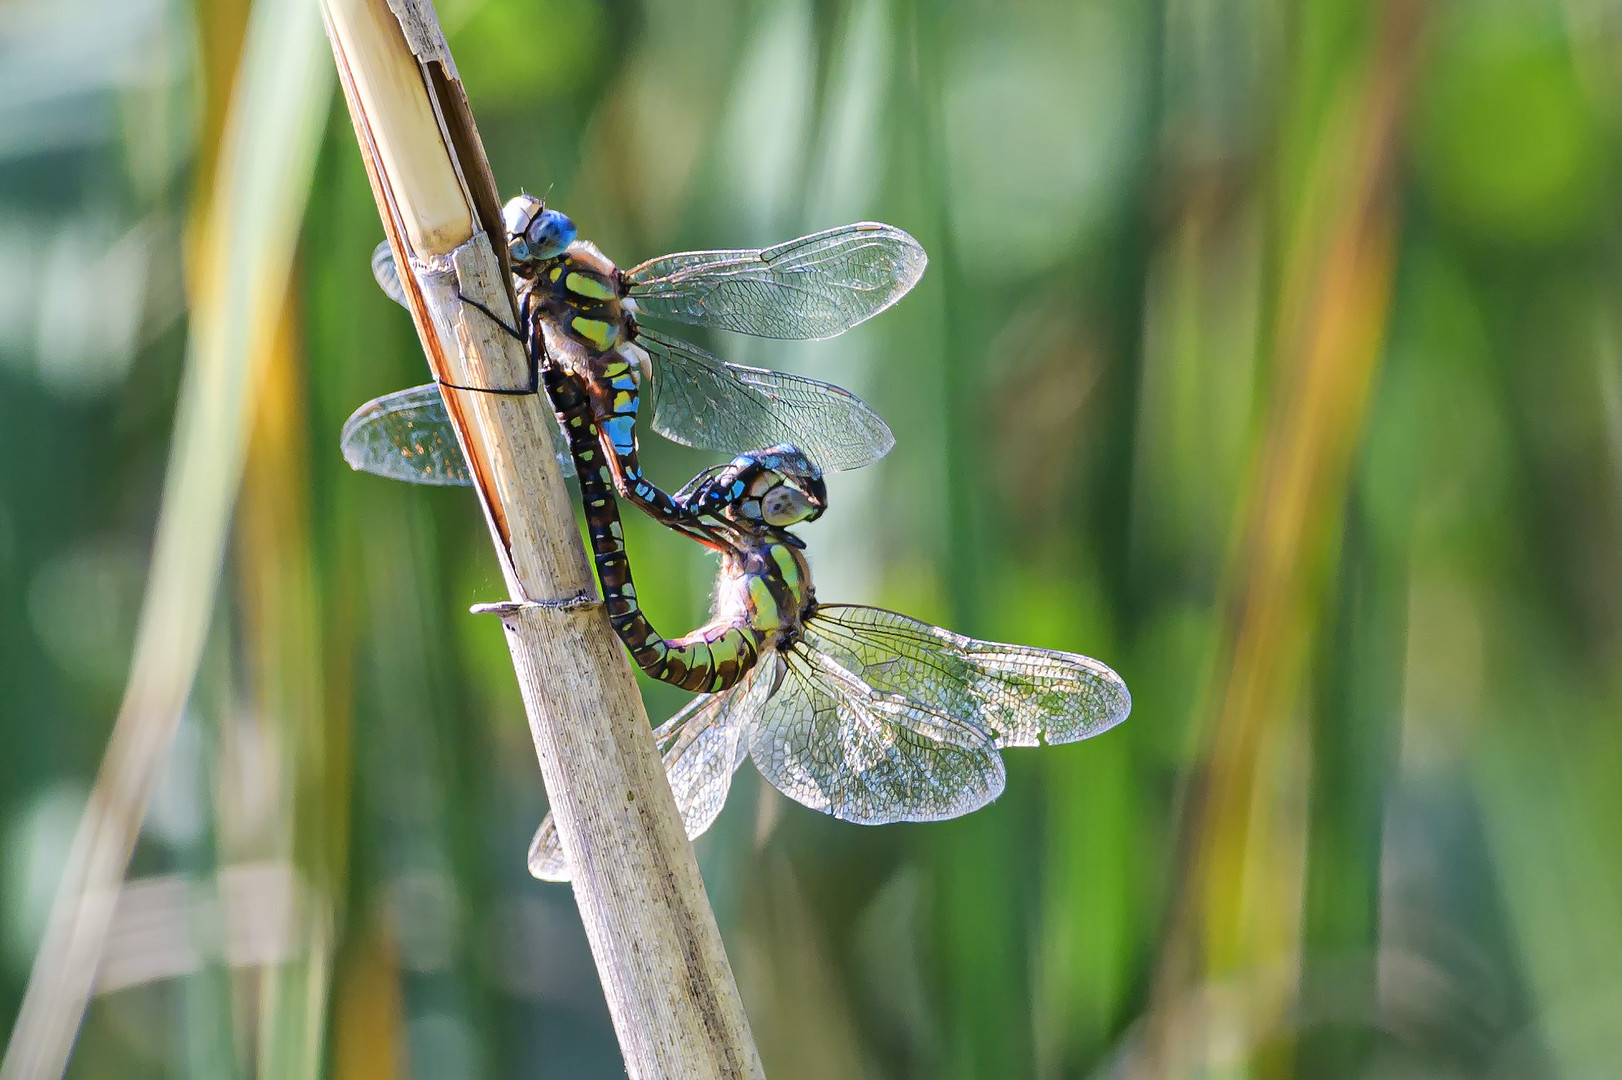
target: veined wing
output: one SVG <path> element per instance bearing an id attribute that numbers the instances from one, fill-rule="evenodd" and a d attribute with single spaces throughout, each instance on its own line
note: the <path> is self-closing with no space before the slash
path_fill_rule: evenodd
<path id="1" fill-rule="evenodd" d="M 684 252 L 653 259 L 625 273 L 630 294 L 643 314 L 763 337 L 783 339 L 822 339 L 837 335 L 893 305 L 916 284 L 928 261 L 922 246 L 905 231 L 881 223 L 863 222 L 822 231 L 767 249 Z"/>
<path id="2" fill-rule="evenodd" d="M 694 840 L 711 826 L 725 803 L 733 774 L 746 755 L 742 735 L 747 719 L 756 713 L 770 688 L 769 680 L 756 679 L 753 670 L 737 685 L 720 694 L 699 696 L 654 732 L 687 837 Z M 529 852 L 530 874 L 542 880 L 569 881 L 571 872 L 561 848 L 553 817 L 549 812 L 534 837 Z"/>
<path id="3" fill-rule="evenodd" d="M 898 695 L 880 692 L 831 659 L 802 643 L 761 663 L 781 671 L 780 677 L 763 671 L 757 679 L 780 678 L 780 686 L 748 730 L 749 754 L 764 777 L 787 796 L 809 807 L 861 825 L 953 818 L 980 808 L 1001 794 L 1005 781 L 1004 765 L 991 735 L 974 725 Z"/>
<path id="4" fill-rule="evenodd" d="M 371 265 L 374 278 L 381 289 L 388 297 L 402 306 L 409 306 L 404 289 L 401 283 L 391 247 L 388 241 L 384 240 L 375 247 L 371 257 Z"/>
<path id="5" fill-rule="evenodd" d="M 655 357 L 653 426 L 660 434 L 679 443 L 730 454 L 785 442 L 792 443 L 826 472 L 861 468 L 883 457 L 894 445 L 894 436 L 883 420 L 864 401 L 835 385 L 782 372 L 725 363 L 696 346 L 639 327 L 637 341 Z"/>
<path id="6" fill-rule="evenodd" d="M 389 394 L 365 403 L 350 416 L 343 428 L 341 442 L 343 455 L 352 468 L 388 478 L 433 485 L 471 485 L 471 477 L 437 385 L 432 383 Z"/>
<path id="7" fill-rule="evenodd" d="M 808 646 L 823 651 L 879 691 L 907 696 L 949 715 L 971 721 L 995 735 L 999 746 L 1026 746 L 1070 742 L 1097 735 L 1126 719 L 1132 700 L 1122 678 L 1101 662 L 1078 654 L 976 640 L 891 611 L 858 605 L 820 606 L 804 626 Z"/>
<path id="8" fill-rule="evenodd" d="M 473 482 L 437 384 L 431 383 L 389 394 L 361 405 L 344 424 L 340 443 L 346 461 L 356 470 L 418 484 L 448 486 L 469 485 Z M 565 476 L 574 475 L 573 461 L 561 431 L 554 424 L 551 431 L 554 451 Z"/>

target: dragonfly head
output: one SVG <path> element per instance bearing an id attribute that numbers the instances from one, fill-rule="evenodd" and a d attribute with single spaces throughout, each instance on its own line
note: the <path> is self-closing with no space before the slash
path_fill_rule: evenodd
<path id="1" fill-rule="evenodd" d="M 504 207 L 503 215 L 510 252 L 515 263 L 521 268 L 555 258 L 563 253 L 575 239 L 577 230 L 570 218 L 558 211 L 547 208 L 542 200 L 522 193 L 510 200 Z"/>
<path id="2" fill-rule="evenodd" d="M 781 528 L 815 520 L 823 513 L 827 505 L 826 487 L 820 469 L 791 444 L 780 444 L 754 456 L 764 470 L 751 486 L 752 500 L 759 508 L 760 521 L 769 526 Z"/>

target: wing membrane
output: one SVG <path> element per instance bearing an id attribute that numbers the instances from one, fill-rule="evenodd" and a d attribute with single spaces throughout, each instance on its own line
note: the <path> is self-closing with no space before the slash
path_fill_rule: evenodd
<path id="1" fill-rule="evenodd" d="M 1005 780 L 1004 765 L 991 736 L 978 727 L 896 694 L 881 693 L 829 658 L 802 644 L 770 660 L 781 672 L 781 684 L 749 731 L 749 754 L 764 777 L 786 795 L 811 808 L 860 825 L 947 819 L 979 809 L 1001 793 Z"/>
<path id="2" fill-rule="evenodd" d="M 352 468 L 388 478 L 425 485 L 466 486 L 473 483 L 438 385 L 431 383 L 389 394 L 361 405 L 345 423 L 341 438 L 342 453 Z M 560 429 L 552 427 L 553 449 L 565 476 L 574 475 L 573 462 Z"/>
<path id="3" fill-rule="evenodd" d="M 879 691 L 909 697 L 949 715 L 969 720 L 995 734 L 999 746 L 1029 746 L 1077 741 L 1101 733 L 1125 719 L 1131 708 L 1131 697 L 1121 677 L 1101 662 L 1079 654 L 975 640 L 894 612 L 857 605 L 820 606 L 806 625 L 806 643 L 828 654 Z"/>
<path id="4" fill-rule="evenodd" d="M 862 400 L 832 384 L 772 370 L 731 365 L 694 346 L 639 327 L 638 340 L 655 358 L 653 426 L 659 433 L 675 442 L 730 454 L 789 441 L 827 472 L 861 468 L 883 457 L 894 445 L 894 436 L 882 419 Z"/>
<path id="5" fill-rule="evenodd" d="M 771 684 L 750 673 L 740 685 L 720 694 L 699 696 L 654 732 L 687 837 L 694 840 L 712 825 L 724 805 L 733 775 L 746 754 L 742 734 L 748 718 L 756 713 Z M 569 881 L 571 872 L 561 848 L 552 814 L 546 815 L 529 849 L 530 874 L 542 880 Z"/>
<path id="6" fill-rule="evenodd" d="M 371 257 L 371 265 L 374 278 L 381 289 L 388 297 L 402 306 L 409 306 L 398 272 L 391 247 L 388 241 L 384 240 L 375 247 Z"/>
<path id="7" fill-rule="evenodd" d="M 758 336 L 782 339 L 820 339 L 835 336 L 893 305 L 918 282 L 928 261 L 922 246 L 904 231 L 882 223 L 863 222 L 822 231 L 767 249 L 684 252 L 650 260 L 626 273 L 630 294 L 643 314 Z"/>
<path id="8" fill-rule="evenodd" d="M 470 485 L 472 480 L 439 391 L 436 384 L 424 384 L 375 399 L 359 407 L 344 424 L 341 445 L 345 460 L 356 470 L 413 483 L 435 485 Z"/>

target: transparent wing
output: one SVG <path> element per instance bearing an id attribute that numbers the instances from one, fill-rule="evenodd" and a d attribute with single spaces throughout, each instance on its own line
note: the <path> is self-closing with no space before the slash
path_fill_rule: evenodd
<path id="1" fill-rule="evenodd" d="M 758 711 L 763 696 L 771 690 L 769 680 L 757 680 L 753 671 L 737 685 L 722 694 L 699 696 L 654 732 L 687 837 L 693 840 L 707 831 L 721 811 L 730 788 L 731 778 L 746 754 L 741 736 L 747 719 Z M 529 852 L 530 874 L 542 880 L 569 881 L 571 872 L 561 848 L 553 817 L 549 812 L 534 837 Z"/>
<path id="2" fill-rule="evenodd" d="M 693 345 L 639 327 L 637 341 L 655 358 L 653 426 L 660 434 L 679 443 L 730 454 L 791 442 L 826 472 L 861 468 L 883 457 L 894 445 L 894 436 L 883 420 L 861 399 L 832 384 L 780 372 L 725 363 Z"/>
<path id="3" fill-rule="evenodd" d="M 418 484 L 447 486 L 470 485 L 472 480 L 437 384 L 430 383 L 373 399 L 356 410 L 345 423 L 341 438 L 342 454 L 353 469 Z M 573 462 L 560 429 L 552 429 L 553 448 L 565 476 L 574 475 Z"/>
<path id="4" fill-rule="evenodd" d="M 472 480 L 439 391 L 434 383 L 395 392 L 365 403 L 350 416 L 343 428 L 341 443 L 344 459 L 356 470 L 414 483 L 437 485 L 470 485 Z"/>
<path id="5" fill-rule="evenodd" d="M 1003 763 L 992 736 L 974 725 L 898 695 L 878 691 L 833 660 L 802 643 L 765 661 L 779 670 L 780 685 L 749 730 L 749 754 L 764 777 L 786 795 L 811 808 L 860 825 L 947 819 L 978 810 L 1000 794 L 1006 781 Z"/>
<path id="6" fill-rule="evenodd" d="M 528 865 L 531 875 L 540 881 L 567 882 L 572 879 L 572 874 L 562 850 L 553 815 L 548 811 L 533 838 L 528 853 Z"/>
<path id="7" fill-rule="evenodd" d="M 391 299 L 402 306 L 409 306 L 403 287 L 400 281 L 392 250 L 388 241 L 384 240 L 375 247 L 371 257 L 371 266 L 375 280 L 384 293 Z"/>
<path id="8" fill-rule="evenodd" d="M 765 249 L 689 252 L 657 257 L 627 272 L 628 291 L 643 314 L 758 336 L 782 339 L 820 339 L 835 336 L 893 305 L 918 282 L 928 261 L 922 246 L 906 232 L 883 223 L 863 222 L 826 230 Z"/>
<path id="9" fill-rule="evenodd" d="M 1104 663 L 1078 654 L 975 640 L 891 611 L 856 605 L 821 605 L 805 626 L 805 643 L 831 657 L 879 691 L 909 697 L 951 716 L 963 718 L 995 734 L 999 746 L 1029 746 L 1076 741 L 1096 735 L 1123 721 L 1130 711 L 1131 697 L 1122 679 Z"/>

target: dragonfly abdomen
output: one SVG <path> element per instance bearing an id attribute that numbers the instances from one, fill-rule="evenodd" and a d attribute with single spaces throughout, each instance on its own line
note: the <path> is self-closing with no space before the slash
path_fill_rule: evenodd
<path id="1" fill-rule="evenodd" d="M 718 692 L 734 685 L 744 673 L 754 667 L 758 659 L 761 635 L 748 626 L 711 624 L 680 639 L 665 643 L 659 673 L 649 671 L 650 675 L 693 692 Z"/>
<path id="2" fill-rule="evenodd" d="M 612 457 L 610 467 L 617 475 L 617 488 L 642 509 L 662 521 L 692 516 L 664 491 L 648 481 L 640 466 L 636 433 L 640 394 L 639 380 L 640 368 L 635 347 L 627 344 L 613 351 L 590 358 L 593 370 L 587 380 L 588 392 L 593 401 L 593 412 L 604 449 Z"/>
<path id="3" fill-rule="evenodd" d="M 744 622 L 720 619 L 682 638 L 668 642 L 651 626 L 640 608 L 624 542 L 623 529 L 587 391 L 581 378 L 550 364 L 544 372 L 547 390 L 565 432 L 575 461 L 593 556 L 611 624 L 637 663 L 649 676 L 694 691 L 718 692 L 732 687 L 757 661 L 762 634 Z"/>

